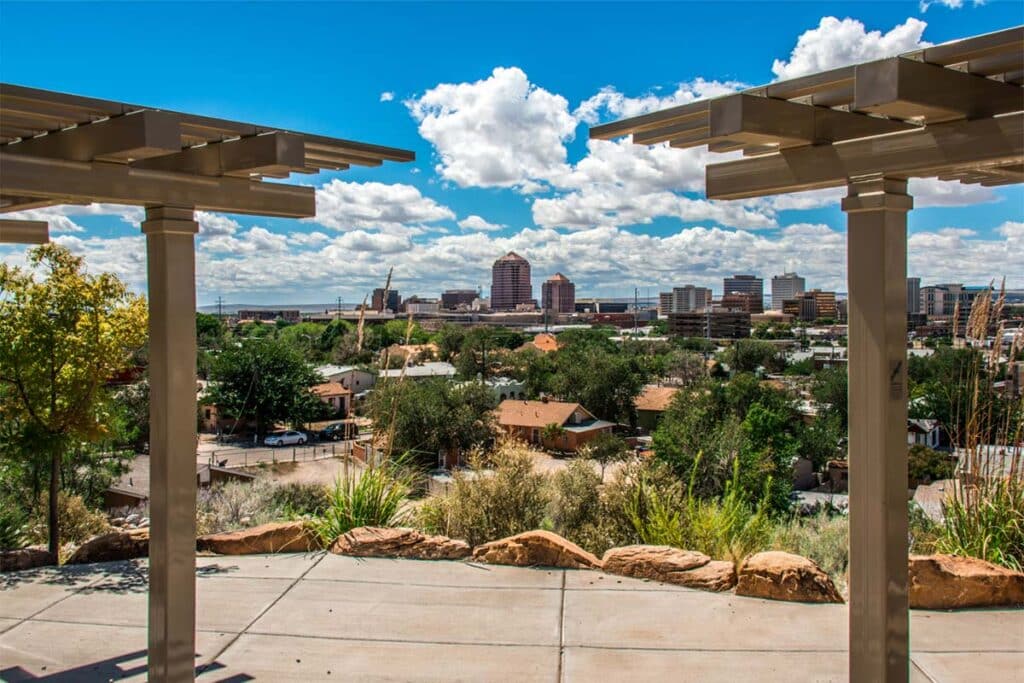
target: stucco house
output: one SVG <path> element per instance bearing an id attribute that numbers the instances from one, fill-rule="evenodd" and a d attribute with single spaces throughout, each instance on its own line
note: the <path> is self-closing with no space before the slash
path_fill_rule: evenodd
<path id="1" fill-rule="evenodd" d="M 675 387 L 667 387 L 651 385 L 647 385 L 636 399 L 635 404 L 638 417 L 637 425 L 646 432 L 652 432 L 657 427 L 662 415 L 668 408 L 679 389 Z"/>

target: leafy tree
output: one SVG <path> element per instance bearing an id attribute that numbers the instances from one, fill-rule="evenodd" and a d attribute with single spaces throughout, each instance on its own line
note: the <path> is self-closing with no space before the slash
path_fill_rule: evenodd
<path id="1" fill-rule="evenodd" d="M 223 344 L 223 340 L 225 331 L 221 319 L 214 315 L 196 312 L 196 326 L 197 344 L 200 349 L 220 348 Z"/>
<path id="2" fill-rule="evenodd" d="M 698 337 L 674 337 L 671 343 L 681 349 L 688 350 L 703 354 L 712 354 L 715 350 L 715 344 L 709 340 Z"/>
<path id="3" fill-rule="evenodd" d="M 441 327 L 434 335 L 432 340 L 437 344 L 439 351 L 439 361 L 449 362 L 458 355 L 462 348 L 466 335 L 465 328 L 448 323 L 444 323 Z"/>
<path id="4" fill-rule="evenodd" d="M 60 537 L 58 502 L 61 486 L 61 470 L 73 444 L 100 441 L 108 432 L 108 416 L 104 408 L 104 385 L 112 376 L 132 366 L 133 353 L 145 343 L 147 314 L 145 300 L 131 293 L 119 279 L 110 274 L 91 275 L 84 270 L 84 261 L 59 245 L 47 244 L 30 251 L 26 270 L 0 263 L 0 387 L 0 415 L 3 419 L 8 444 L 22 457 L 31 458 L 37 473 L 46 470 L 49 478 L 48 492 L 49 512 L 48 528 L 50 552 L 58 553 Z"/>
<path id="5" fill-rule="evenodd" d="M 544 426 L 541 432 L 542 439 L 546 443 L 558 443 L 567 433 L 563 426 L 557 423 L 552 422 Z"/>
<path id="6" fill-rule="evenodd" d="M 379 434 L 389 438 L 392 453 L 412 453 L 427 466 L 434 466 L 440 451 L 464 451 L 487 442 L 493 438 L 494 420 L 492 412 L 496 405 L 493 394 L 486 386 L 472 382 L 459 385 L 440 378 L 433 378 L 415 381 L 386 381 L 378 384 L 368 401 L 367 412 Z"/>
<path id="7" fill-rule="evenodd" d="M 818 415 L 823 418 L 836 420 L 840 431 L 845 434 L 848 427 L 848 377 L 846 367 L 824 368 L 815 374 L 811 389 L 811 393 L 818 404 Z"/>
<path id="8" fill-rule="evenodd" d="M 626 460 L 630 454 L 629 446 L 624 439 L 613 434 L 607 433 L 601 433 L 586 445 L 584 456 L 597 462 L 601 469 L 601 477 L 603 481 L 606 468 L 612 464 Z"/>
<path id="9" fill-rule="evenodd" d="M 610 349 L 599 342 L 594 344 L 577 344 L 565 347 L 558 352 L 555 361 L 557 371 L 552 381 L 553 392 L 564 400 L 579 403 L 599 418 L 615 422 L 623 422 L 635 427 L 637 418 L 635 400 L 649 378 L 648 372 L 637 358 L 621 354 L 612 341 Z"/>
<path id="10" fill-rule="evenodd" d="M 297 426 L 325 414 L 326 405 L 311 393 L 310 388 L 322 380 L 295 349 L 277 339 L 244 339 L 238 346 L 225 349 L 217 358 L 212 369 L 208 400 L 222 409 L 225 414 L 240 420 L 255 420 L 257 437 L 261 438 L 279 421 L 287 421 Z"/>
<path id="11" fill-rule="evenodd" d="M 775 345 L 764 341 L 754 340 L 736 340 L 723 354 L 723 360 L 729 367 L 732 372 L 755 372 L 760 366 L 773 373 L 782 372 L 786 366 L 785 354 Z"/>
<path id="12" fill-rule="evenodd" d="M 679 349 L 670 351 L 665 357 L 663 374 L 665 378 L 685 387 L 696 384 L 708 376 L 704 357 L 693 351 Z"/>
<path id="13" fill-rule="evenodd" d="M 323 336 L 326 326 L 318 323 L 310 322 L 301 322 L 279 329 L 277 333 L 277 339 L 300 353 L 303 358 L 312 363 L 319 363 L 324 361 L 327 355 L 322 346 Z"/>

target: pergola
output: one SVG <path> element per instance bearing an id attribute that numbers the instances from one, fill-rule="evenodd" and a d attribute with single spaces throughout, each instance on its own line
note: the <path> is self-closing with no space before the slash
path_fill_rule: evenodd
<path id="1" fill-rule="evenodd" d="M 706 166 L 706 195 L 712 199 L 739 199 L 846 185 L 848 193 L 841 206 L 847 214 L 849 321 L 850 598 L 849 679 L 867 682 L 907 680 L 909 661 L 907 584 L 906 299 L 906 219 L 913 202 L 907 191 L 907 179 L 932 177 L 991 186 L 1024 182 L 1024 27 L 1017 27 L 858 65 L 839 68 L 647 114 L 590 129 L 591 138 L 609 139 L 629 134 L 636 144 L 667 143 L 680 149 L 706 145 L 711 152 L 741 152 L 744 158 Z"/>
<path id="2" fill-rule="evenodd" d="M 415 159 L 410 151 L 213 118 L 0 83 L 0 213 L 60 204 L 112 203 L 144 206 L 148 265 L 150 365 L 151 536 L 149 546 L 149 679 L 157 682 L 194 679 L 195 628 L 195 589 L 196 303 L 194 235 L 199 231 L 193 212 L 201 210 L 295 218 L 315 216 L 315 188 L 264 181 L 297 173 L 308 174 Z M 47 241 L 47 224 L 39 221 L 0 220 L 0 242 L 38 243 Z"/>

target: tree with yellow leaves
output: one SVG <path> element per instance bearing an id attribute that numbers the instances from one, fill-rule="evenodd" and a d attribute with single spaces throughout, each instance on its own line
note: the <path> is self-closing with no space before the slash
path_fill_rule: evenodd
<path id="1" fill-rule="evenodd" d="M 130 292 L 124 283 L 110 273 L 93 275 L 86 272 L 83 260 L 60 245 L 48 244 L 29 251 L 27 268 L 0 264 L 0 422 L 18 426 L 15 431 L 19 453 L 38 459 L 49 475 L 49 549 L 56 557 L 60 546 L 58 511 L 62 462 L 74 444 L 101 440 L 108 429 L 109 418 L 104 410 L 103 389 L 114 376 L 132 366 L 132 355 L 146 342 L 147 314 L 145 299 Z"/>

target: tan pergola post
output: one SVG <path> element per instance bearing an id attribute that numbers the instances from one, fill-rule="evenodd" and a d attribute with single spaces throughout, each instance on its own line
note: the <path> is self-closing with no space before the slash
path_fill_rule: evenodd
<path id="1" fill-rule="evenodd" d="M 196 353 L 195 322 L 196 300 L 194 235 L 199 231 L 192 209 L 162 206 L 147 208 L 142 228 L 147 241 L 150 348 L 150 508 L 151 530 L 149 546 L 149 681 L 189 681 L 194 679 L 196 592 L 195 588 L 196 418 Z"/>
<path id="2" fill-rule="evenodd" d="M 848 369 L 849 382 L 850 602 L 849 627 L 850 681 L 877 683 L 906 681 L 909 673 L 907 578 L 908 519 L 907 515 L 906 370 L 906 223 L 913 201 L 906 193 L 907 181 L 876 176 L 851 182 L 841 208 L 847 215 L 849 312 Z"/>

